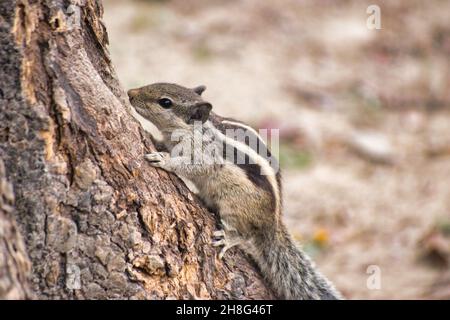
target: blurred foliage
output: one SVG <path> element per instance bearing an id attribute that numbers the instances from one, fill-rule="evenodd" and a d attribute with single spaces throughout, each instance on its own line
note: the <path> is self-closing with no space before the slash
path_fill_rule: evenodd
<path id="1" fill-rule="evenodd" d="M 437 227 L 442 233 L 444 235 L 448 237 L 450 237 L 450 219 L 445 219 L 447 220 L 442 220 L 437 223 Z"/>
<path id="2" fill-rule="evenodd" d="M 302 150 L 297 147 L 293 144 L 281 143 L 279 152 L 280 164 L 281 168 L 300 169 L 305 169 L 311 166 L 313 162 L 313 157 L 312 153 L 307 150 Z"/>
<path id="3" fill-rule="evenodd" d="M 158 23 L 155 16 L 151 15 L 150 16 L 147 12 L 143 11 L 135 15 L 135 16 L 130 22 L 130 31 L 133 32 L 142 32 L 158 24 Z"/>
<path id="4" fill-rule="evenodd" d="M 203 62 L 212 58 L 213 57 L 213 53 L 207 42 L 198 42 L 192 49 L 192 54 L 194 58 L 198 61 Z"/>

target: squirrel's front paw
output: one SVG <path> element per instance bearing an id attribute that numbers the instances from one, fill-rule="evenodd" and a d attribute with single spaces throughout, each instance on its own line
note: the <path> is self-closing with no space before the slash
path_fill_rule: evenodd
<path id="1" fill-rule="evenodd" d="M 168 159 L 169 159 L 169 154 L 165 152 L 153 152 L 155 153 L 150 153 L 145 155 L 145 159 L 151 163 L 149 164 L 155 167 L 164 168 L 165 164 L 166 164 Z"/>

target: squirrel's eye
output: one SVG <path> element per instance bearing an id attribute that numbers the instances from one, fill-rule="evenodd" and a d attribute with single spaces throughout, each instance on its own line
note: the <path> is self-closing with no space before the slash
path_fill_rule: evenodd
<path id="1" fill-rule="evenodd" d="M 158 100 L 159 105 L 164 108 L 170 108 L 172 105 L 172 101 L 170 99 L 166 98 L 162 98 Z"/>

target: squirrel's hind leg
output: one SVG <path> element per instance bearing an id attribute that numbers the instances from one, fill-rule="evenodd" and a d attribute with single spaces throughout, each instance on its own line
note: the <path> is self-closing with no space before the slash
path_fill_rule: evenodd
<path id="1" fill-rule="evenodd" d="M 238 245 L 242 244 L 243 241 L 241 237 L 240 237 L 235 229 L 227 227 L 227 225 L 222 221 L 224 228 L 219 230 L 214 231 L 212 245 L 216 247 L 223 246 L 219 254 L 219 259 L 222 259 L 225 253 L 231 248 Z"/>

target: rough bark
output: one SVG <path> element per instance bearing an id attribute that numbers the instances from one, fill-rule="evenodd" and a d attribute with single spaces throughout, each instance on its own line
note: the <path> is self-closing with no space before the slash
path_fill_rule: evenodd
<path id="1" fill-rule="evenodd" d="M 7 181 L 3 162 L 0 158 L 0 297 L 8 299 L 24 299 L 30 296 L 27 279 L 30 271 L 30 263 L 25 248 L 23 240 L 18 230 L 12 215 L 14 208 L 14 196 L 11 184 Z"/>
<path id="2" fill-rule="evenodd" d="M 41 299 L 140 298 L 154 299 L 175 298 L 185 299 L 202 298 L 212 299 L 273 298 L 255 268 L 239 250 L 230 250 L 223 262 L 218 260 L 216 249 L 210 245 L 212 232 L 216 227 L 216 218 L 205 210 L 179 179 L 145 163 L 142 155 L 155 149 L 139 124 L 131 115 L 129 102 L 115 75 L 107 48 L 107 34 L 101 19 L 103 7 L 99 1 L 91 0 L 6 0 L 0 2 L 0 155 L 5 164 L 7 178 L 13 186 L 15 210 L 9 196 L 0 204 L 0 298 L 14 298 L 33 297 Z M 14 294 L 2 289 L 5 263 L 18 287 Z M 28 273 L 26 254 L 22 250 L 20 233 L 24 240 L 31 267 Z M 20 254 L 10 249 L 19 247 Z M 21 233 L 16 232 L 15 222 Z"/>

